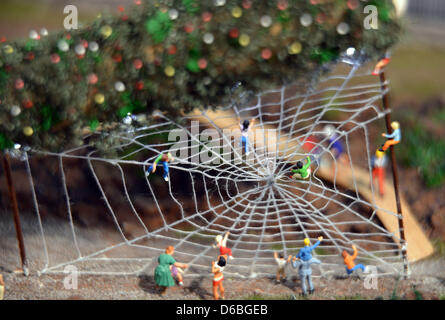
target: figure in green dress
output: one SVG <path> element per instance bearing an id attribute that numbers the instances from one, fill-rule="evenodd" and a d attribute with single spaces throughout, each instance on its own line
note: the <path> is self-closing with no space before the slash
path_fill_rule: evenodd
<path id="1" fill-rule="evenodd" d="M 307 158 L 307 162 L 304 166 L 302 161 L 298 161 L 296 165 L 296 168 L 298 169 L 292 169 L 291 172 L 293 173 L 292 178 L 292 179 L 296 179 L 300 177 L 303 179 L 308 179 L 311 173 L 311 167 L 310 169 L 311 161 L 309 155 Z"/>
<path id="2" fill-rule="evenodd" d="M 154 275 L 155 282 L 157 286 L 162 288 L 161 294 L 164 295 L 166 292 L 167 288 L 175 285 L 175 281 L 172 275 L 171 267 L 174 266 L 177 268 L 187 268 L 188 266 L 187 264 L 179 263 L 173 258 L 174 250 L 174 246 L 167 246 L 165 253 L 161 254 L 158 259 L 158 265 L 155 270 Z"/>

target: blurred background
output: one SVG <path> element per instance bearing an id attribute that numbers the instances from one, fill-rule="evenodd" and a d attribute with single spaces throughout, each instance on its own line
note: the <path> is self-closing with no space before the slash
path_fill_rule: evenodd
<path id="1" fill-rule="evenodd" d="M 444 91 L 445 81 L 445 0 L 394 0 L 403 21 L 405 32 L 400 42 L 392 53 L 392 60 L 387 69 L 387 77 L 390 81 L 390 99 L 393 110 L 393 119 L 402 123 L 403 137 L 403 145 L 397 149 L 397 156 L 400 167 L 401 189 L 409 204 L 429 236 L 435 242 L 439 253 L 445 255 L 445 170 L 445 95 Z M 65 16 L 62 9 L 67 5 L 74 5 L 79 8 L 79 25 L 85 25 L 92 21 L 99 14 L 118 14 L 118 6 L 130 7 L 134 0 L 0 0 L 0 38 L 3 36 L 10 40 L 28 37 L 30 29 L 39 30 L 44 27 L 50 30 L 62 30 Z M 385 130 L 382 123 L 380 129 Z"/>

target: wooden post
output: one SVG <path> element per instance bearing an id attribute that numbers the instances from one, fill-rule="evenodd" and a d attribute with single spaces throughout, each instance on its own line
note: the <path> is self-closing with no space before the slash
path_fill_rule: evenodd
<path id="1" fill-rule="evenodd" d="M 393 180 L 395 195 L 398 217 L 400 237 L 402 240 L 401 246 L 404 268 L 404 278 L 407 278 L 409 274 L 409 268 L 407 256 L 407 245 L 404 226 L 403 215 L 399 191 L 399 187 L 398 172 L 394 147 L 391 144 L 390 148 L 392 169 L 393 176 Z M 382 97 L 383 107 L 385 111 L 389 110 L 389 104 L 388 93 L 384 93 L 387 89 L 386 82 L 386 78 L 383 69 L 380 75 L 380 79 L 383 95 Z M 391 122 L 391 117 L 389 112 L 385 116 L 387 131 L 390 135 L 392 133 Z"/>
<path id="2" fill-rule="evenodd" d="M 13 183 L 10 162 L 9 156 L 7 153 L 3 153 L 3 165 L 10 199 L 14 218 L 14 222 L 21 260 L 22 268 L 24 275 L 28 275 L 27 261 L 22 231 L 21 226 L 15 189 Z"/>

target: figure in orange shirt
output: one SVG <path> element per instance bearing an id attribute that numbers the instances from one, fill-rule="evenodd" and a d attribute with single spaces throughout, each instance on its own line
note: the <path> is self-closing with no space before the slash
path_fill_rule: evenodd
<path id="1" fill-rule="evenodd" d="M 348 254 L 346 250 L 342 251 L 342 255 L 344 259 L 344 263 L 346 266 L 346 271 L 349 276 L 354 271 L 360 268 L 363 272 L 367 273 L 367 267 L 362 264 L 359 264 L 355 265 L 354 261 L 357 256 L 358 252 L 356 246 L 352 245 L 353 252 L 352 256 Z"/>
<path id="2" fill-rule="evenodd" d="M 380 74 L 382 69 L 391 61 L 390 54 L 388 53 L 386 53 L 384 57 L 380 60 L 379 60 L 374 69 L 372 73 L 372 75 L 378 75 Z"/>

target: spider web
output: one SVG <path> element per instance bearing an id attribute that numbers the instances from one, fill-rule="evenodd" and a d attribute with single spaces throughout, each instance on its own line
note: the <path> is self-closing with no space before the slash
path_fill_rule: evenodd
<path id="1" fill-rule="evenodd" d="M 246 101 L 212 110 L 197 111 L 178 121 L 156 112 L 156 123 L 141 127 L 128 122 L 123 133 L 112 137 L 117 141 L 115 149 L 118 156 L 104 157 L 88 145 L 58 153 L 31 150 L 30 154 L 44 156 L 44 161 L 52 159 L 57 166 L 66 209 L 65 233 L 64 254 L 54 243 L 39 210 L 38 183 L 33 175 L 34 169 L 25 153 L 25 161 L 38 221 L 43 261 L 38 267 L 40 273 L 61 273 L 67 265 L 74 265 L 81 274 L 127 275 L 153 272 L 159 256 L 169 244 L 175 246 L 175 260 L 190 264 L 186 277 L 210 273 L 211 262 L 218 256 L 218 250 L 213 247 L 216 235 L 230 231 L 228 246 L 232 249 L 234 257 L 225 273 L 241 277 L 267 276 L 275 273 L 274 251 L 295 255 L 307 236 L 313 244 L 320 234 L 325 238 L 313 253 L 323 263 L 314 269 L 315 276 L 328 276 L 345 272 L 340 253 L 354 243 L 359 251 L 359 261 L 365 264 L 378 266 L 380 273 L 401 273 L 401 260 L 398 235 L 388 231 L 379 219 L 378 213 L 398 217 L 396 213 L 379 206 L 379 196 L 372 182 L 371 158 L 376 146 L 369 141 L 369 125 L 384 117 L 385 113 L 379 106 L 383 93 L 377 77 L 371 76 L 369 66 L 341 62 L 311 87 L 292 85 L 261 93 Z M 97 232 L 97 238 L 86 239 L 72 212 L 72 207 L 78 200 L 69 195 L 77 183 L 71 180 L 67 164 L 74 161 L 83 167 L 84 176 L 94 182 L 105 215 L 113 222 L 105 234 Z M 168 151 L 176 158 L 169 166 L 169 182 L 162 180 L 163 169 L 160 163 L 156 172 L 147 177 L 144 173 L 157 156 Z M 298 160 L 306 161 L 308 155 L 312 160 L 312 173 L 308 179 L 292 179 L 290 170 Z M 241 144 L 238 117 L 242 119 L 257 118 L 248 137 L 250 152 L 246 155 Z M 335 141 L 342 142 L 346 157 L 338 161 L 331 150 Z M 334 125 L 336 135 L 334 142 L 323 133 L 325 125 Z M 371 191 L 372 197 L 362 197 L 363 187 Z M 120 188 L 110 182 L 110 176 L 120 181 Z M 138 191 L 131 192 L 137 183 Z"/>

